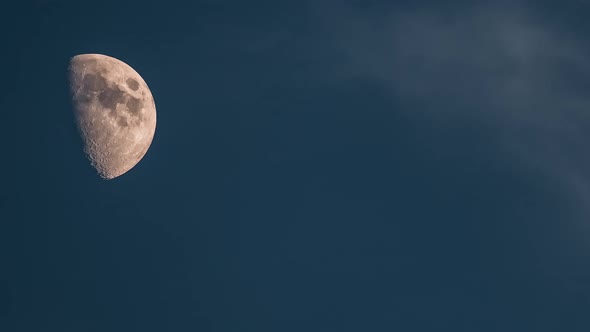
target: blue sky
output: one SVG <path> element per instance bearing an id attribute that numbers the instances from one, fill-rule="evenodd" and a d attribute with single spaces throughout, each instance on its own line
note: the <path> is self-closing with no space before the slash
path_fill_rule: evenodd
<path id="1" fill-rule="evenodd" d="M 587 146 L 590 123 L 586 81 L 590 76 L 587 38 L 589 5 L 582 2 L 501 1 L 491 6 L 462 1 L 313 1 L 75 2 L 63 1 L 20 2 L 2 10 L 4 76 L 0 98 L 3 183 L 0 187 L 0 331 L 568 331 L 589 330 L 590 289 L 588 206 L 590 178 Z M 68 58 L 80 53 L 103 53 L 123 60 L 137 70 L 151 87 L 159 119 L 151 148 L 139 164 L 125 175 L 110 181 L 100 180 L 84 157 L 72 118 L 66 76 Z"/>

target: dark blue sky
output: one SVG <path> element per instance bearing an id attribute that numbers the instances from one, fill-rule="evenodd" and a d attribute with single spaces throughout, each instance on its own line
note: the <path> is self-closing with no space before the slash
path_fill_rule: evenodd
<path id="1" fill-rule="evenodd" d="M 0 331 L 71 331 L 371 331 L 588 331 L 590 327 L 590 200 L 589 115 L 590 45 L 587 38 L 590 4 L 504 1 L 490 7 L 463 1 L 255 1 L 41 1 L 2 5 L 1 149 L 0 220 Z M 125 61 L 140 73 L 153 91 L 159 119 L 153 144 L 143 160 L 131 171 L 111 181 L 101 180 L 85 160 L 70 111 L 66 72 L 69 57 L 82 53 L 103 53 Z"/>

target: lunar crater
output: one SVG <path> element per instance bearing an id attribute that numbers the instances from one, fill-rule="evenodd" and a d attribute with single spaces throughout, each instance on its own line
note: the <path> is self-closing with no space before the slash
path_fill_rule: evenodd
<path id="1" fill-rule="evenodd" d="M 141 100 L 133 97 L 130 97 L 126 102 L 126 106 L 129 113 L 135 116 L 140 116 L 142 107 L 143 107 L 143 104 Z"/>
<path id="2" fill-rule="evenodd" d="M 117 104 L 121 104 L 125 102 L 125 92 L 116 87 L 114 88 L 110 87 L 101 91 L 98 95 L 98 99 L 101 104 L 105 107 L 114 111 L 116 111 Z"/>
<path id="3" fill-rule="evenodd" d="M 122 117 L 120 117 L 117 122 L 119 126 L 124 127 L 128 127 L 129 124 L 126 118 Z"/>
<path id="4" fill-rule="evenodd" d="M 86 91 L 92 92 L 96 92 L 104 90 L 108 85 L 106 79 L 103 77 L 99 75 L 95 74 L 85 74 L 83 80 L 83 86 Z"/>
<path id="5" fill-rule="evenodd" d="M 131 78 L 128 78 L 126 81 L 127 85 L 131 90 L 136 91 L 139 89 L 139 83 L 135 80 Z"/>

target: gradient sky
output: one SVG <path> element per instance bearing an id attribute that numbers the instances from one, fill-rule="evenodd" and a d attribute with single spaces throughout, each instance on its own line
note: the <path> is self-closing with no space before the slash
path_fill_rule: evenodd
<path id="1" fill-rule="evenodd" d="M 585 332 L 590 330 L 590 93 L 590 4 L 582 1 L 496 1 L 494 6 L 467 1 L 94 1 L 37 0 L 2 5 L 0 16 L 3 72 L 0 82 L 1 142 L 0 227 L 0 330 L 9 332 L 156 331 L 338 331 L 420 331 Z M 66 70 L 70 57 L 82 53 L 101 53 L 121 59 L 136 69 L 150 86 L 157 105 L 158 123 L 152 147 L 133 170 L 111 181 L 100 180 L 83 155 L 69 104 Z"/>

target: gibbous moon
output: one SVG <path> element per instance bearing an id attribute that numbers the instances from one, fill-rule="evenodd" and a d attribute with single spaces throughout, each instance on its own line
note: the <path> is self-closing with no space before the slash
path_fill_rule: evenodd
<path id="1" fill-rule="evenodd" d="M 84 152 L 100 176 L 105 179 L 112 179 L 125 173 L 135 166 L 143 157 L 147 151 L 154 136 L 156 124 L 156 111 L 153 97 L 146 83 L 134 69 L 125 63 L 115 58 L 99 54 L 82 54 L 74 57 L 70 60 L 68 72 L 74 114 L 76 123 L 84 144 Z"/>

